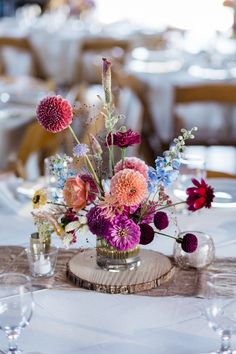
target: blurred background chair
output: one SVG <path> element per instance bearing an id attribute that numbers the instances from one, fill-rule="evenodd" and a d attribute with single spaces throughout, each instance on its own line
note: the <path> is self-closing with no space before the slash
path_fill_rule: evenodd
<path id="1" fill-rule="evenodd" d="M 44 81 L 48 89 L 53 90 L 55 89 L 55 85 L 53 81 L 45 75 L 42 66 L 32 45 L 28 38 L 24 38 L 8 37 L 0 36 L 0 62 L 1 74 L 5 76 L 9 76 L 13 77 L 18 76 L 27 76 L 42 80 Z M 17 66 L 16 63 L 16 56 L 17 58 Z"/>
<path id="2" fill-rule="evenodd" d="M 236 127 L 234 124 L 234 117 L 236 105 L 236 84 L 225 82 L 223 83 L 204 83 L 192 85 L 184 85 L 174 86 L 173 91 L 173 136 L 177 135 L 181 128 L 189 128 L 196 125 L 200 128 L 191 144 L 198 145 L 228 145 L 236 146 Z M 191 113 L 189 117 L 188 117 L 187 113 L 182 117 L 180 109 L 187 106 L 189 107 L 194 104 L 197 105 L 201 104 L 201 108 L 209 109 L 206 114 L 195 114 L 196 120 L 193 119 Z M 217 105 L 218 113 L 221 113 L 221 122 L 217 120 L 216 113 L 210 109 L 209 104 Z"/>
<path id="3" fill-rule="evenodd" d="M 112 58 L 113 65 L 119 64 L 123 68 L 131 48 L 131 42 L 127 39 L 128 40 L 123 39 L 107 38 L 103 38 L 92 38 L 84 39 L 81 44 L 80 51 L 80 55 L 78 71 L 78 77 L 80 81 L 86 81 L 87 83 L 94 84 L 101 83 L 101 58 L 104 57 Z"/>
<path id="4" fill-rule="evenodd" d="M 8 166 L 8 170 L 13 171 L 16 175 L 25 179 L 29 178 L 27 171 L 27 164 L 32 156 L 33 154 L 37 160 L 38 175 L 44 175 L 44 159 L 49 156 L 53 155 L 61 150 L 64 151 L 63 143 L 67 132 L 64 131 L 56 134 L 51 133 L 47 131 L 38 124 L 38 122 L 33 122 L 26 128 L 25 133 L 21 141 L 18 149 L 15 156 L 9 164 Z"/>

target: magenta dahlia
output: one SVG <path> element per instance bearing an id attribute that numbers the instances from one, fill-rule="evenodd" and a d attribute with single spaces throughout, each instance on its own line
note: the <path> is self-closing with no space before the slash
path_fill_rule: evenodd
<path id="1" fill-rule="evenodd" d="M 113 219 L 112 224 L 109 235 L 108 232 L 105 237 L 104 237 L 108 243 L 109 244 L 118 250 L 128 250 L 133 248 L 139 244 L 140 238 L 140 229 L 138 225 L 136 224 L 126 216 L 122 215 L 118 215 Z"/>
<path id="2" fill-rule="evenodd" d="M 60 96 L 49 96 L 40 101 L 37 107 L 36 114 L 37 119 L 40 124 L 48 131 L 53 133 L 57 133 L 67 128 L 71 124 L 73 116 L 73 111 L 71 106 L 69 102 Z"/>

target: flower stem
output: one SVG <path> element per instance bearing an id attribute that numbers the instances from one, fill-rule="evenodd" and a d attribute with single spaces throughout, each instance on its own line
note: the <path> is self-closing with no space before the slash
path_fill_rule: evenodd
<path id="1" fill-rule="evenodd" d="M 87 155 L 85 155 L 85 159 L 87 163 L 88 167 L 89 168 L 91 172 L 94 177 L 95 181 L 97 185 L 101 191 L 102 192 L 103 192 L 101 184 L 97 175 L 94 169 L 90 160 Z M 68 127 L 76 142 L 80 145 L 80 141 L 78 139 L 71 126 L 69 124 L 69 127 Z"/>
<path id="2" fill-rule="evenodd" d="M 122 168 L 123 170 L 125 156 L 126 150 L 126 148 L 121 148 L 121 156 L 122 164 Z"/>
<path id="3" fill-rule="evenodd" d="M 158 209 L 158 211 L 171 207 L 176 206 L 181 204 L 185 204 L 187 202 L 185 201 L 180 201 L 182 202 L 178 202 L 173 204 L 169 204 L 162 207 Z"/>
<path id="4" fill-rule="evenodd" d="M 170 235 L 160 232 L 155 231 L 156 234 L 158 234 L 171 238 L 176 240 L 177 241 L 176 237 Z"/>

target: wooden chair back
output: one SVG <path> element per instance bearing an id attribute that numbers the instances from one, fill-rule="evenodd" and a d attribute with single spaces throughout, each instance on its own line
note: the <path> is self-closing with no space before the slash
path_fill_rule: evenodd
<path id="1" fill-rule="evenodd" d="M 66 132 L 64 131 L 60 133 L 55 134 L 47 131 L 40 126 L 38 122 L 32 122 L 26 129 L 25 133 L 20 144 L 15 161 L 13 161 L 9 167 L 10 170 L 14 170 L 17 176 L 27 179 L 26 165 L 29 158 L 33 153 L 38 153 L 38 165 L 41 176 L 44 174 L 44 160 L 45 158 L 55 154 L 58 151 L 64 140 Z"/>
<path id="2" fill-rule="evenodd" d="M 201 83 L 203 84 L 189 85 L 178 85 L 173 87 L 173 136 L 179 133 L 180 129 L 185 127 L 185 123 L 181 116 L 176 113 L 176 108 L 180 105 L 187 105 L 195 103 L 215 103 L 224 107 L 224 125 L 222 128 L 222 133 L 216 138 L 207 140 L 206 136 L 202 137 L 196 134 L 196 138 L 191 143 L 199 145 L 236 145 L 236 135 L 231 135 L 233 130 L 232 121 L 232 109 L 234 105 L 236 108 L 236 85 L 231 83 Z M 209 119 L 213 120 L 215 116 L 210 116 Z"/>
<path id="3" fill-rule="evenodd" d="M 39 60 L 35 51 L 30 42 L 27 38 L 7 37 L 0 37 L 0 48 L 1 52 L 4 48 L 12 48 L 16 50 L 18 52 L 26 52 L 29 56 L 31 60 L 32 71 L 31 75 L 40 78 L 45 78 L 41 64 Z M 6 63 L 1 54 L 1 68 L 2 74 L 8 74 L 7 69 L 7 63 Z"/>
<path id="4" fill-rule="evenodd" d="M 122 66 L 124 65 L 127 55 L 130 51 L 131 47 L 130 41 L 126 40 L 110 38 L 98 38 L 96 39 L 85 39 L 81 45 L 80 50 L 80 63 L 79 63 L 77 76 L 81 81 L 85 81 L 91 84 L 97 84 L 101 82 L 101 57 L 111 57 L 114 65 L 117 63 Z"/>

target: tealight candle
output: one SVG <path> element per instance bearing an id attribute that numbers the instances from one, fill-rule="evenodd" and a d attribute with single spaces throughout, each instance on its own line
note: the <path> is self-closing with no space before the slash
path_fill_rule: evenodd
<path id="1" fill-rule="evenodd" d="M 51 264 L 49 260 L 45 258 L 43 254 L 41 254 L 38 260 L 34 262 L 34 273 L 37 274 L 45 275 L 51 272 Z"/>

